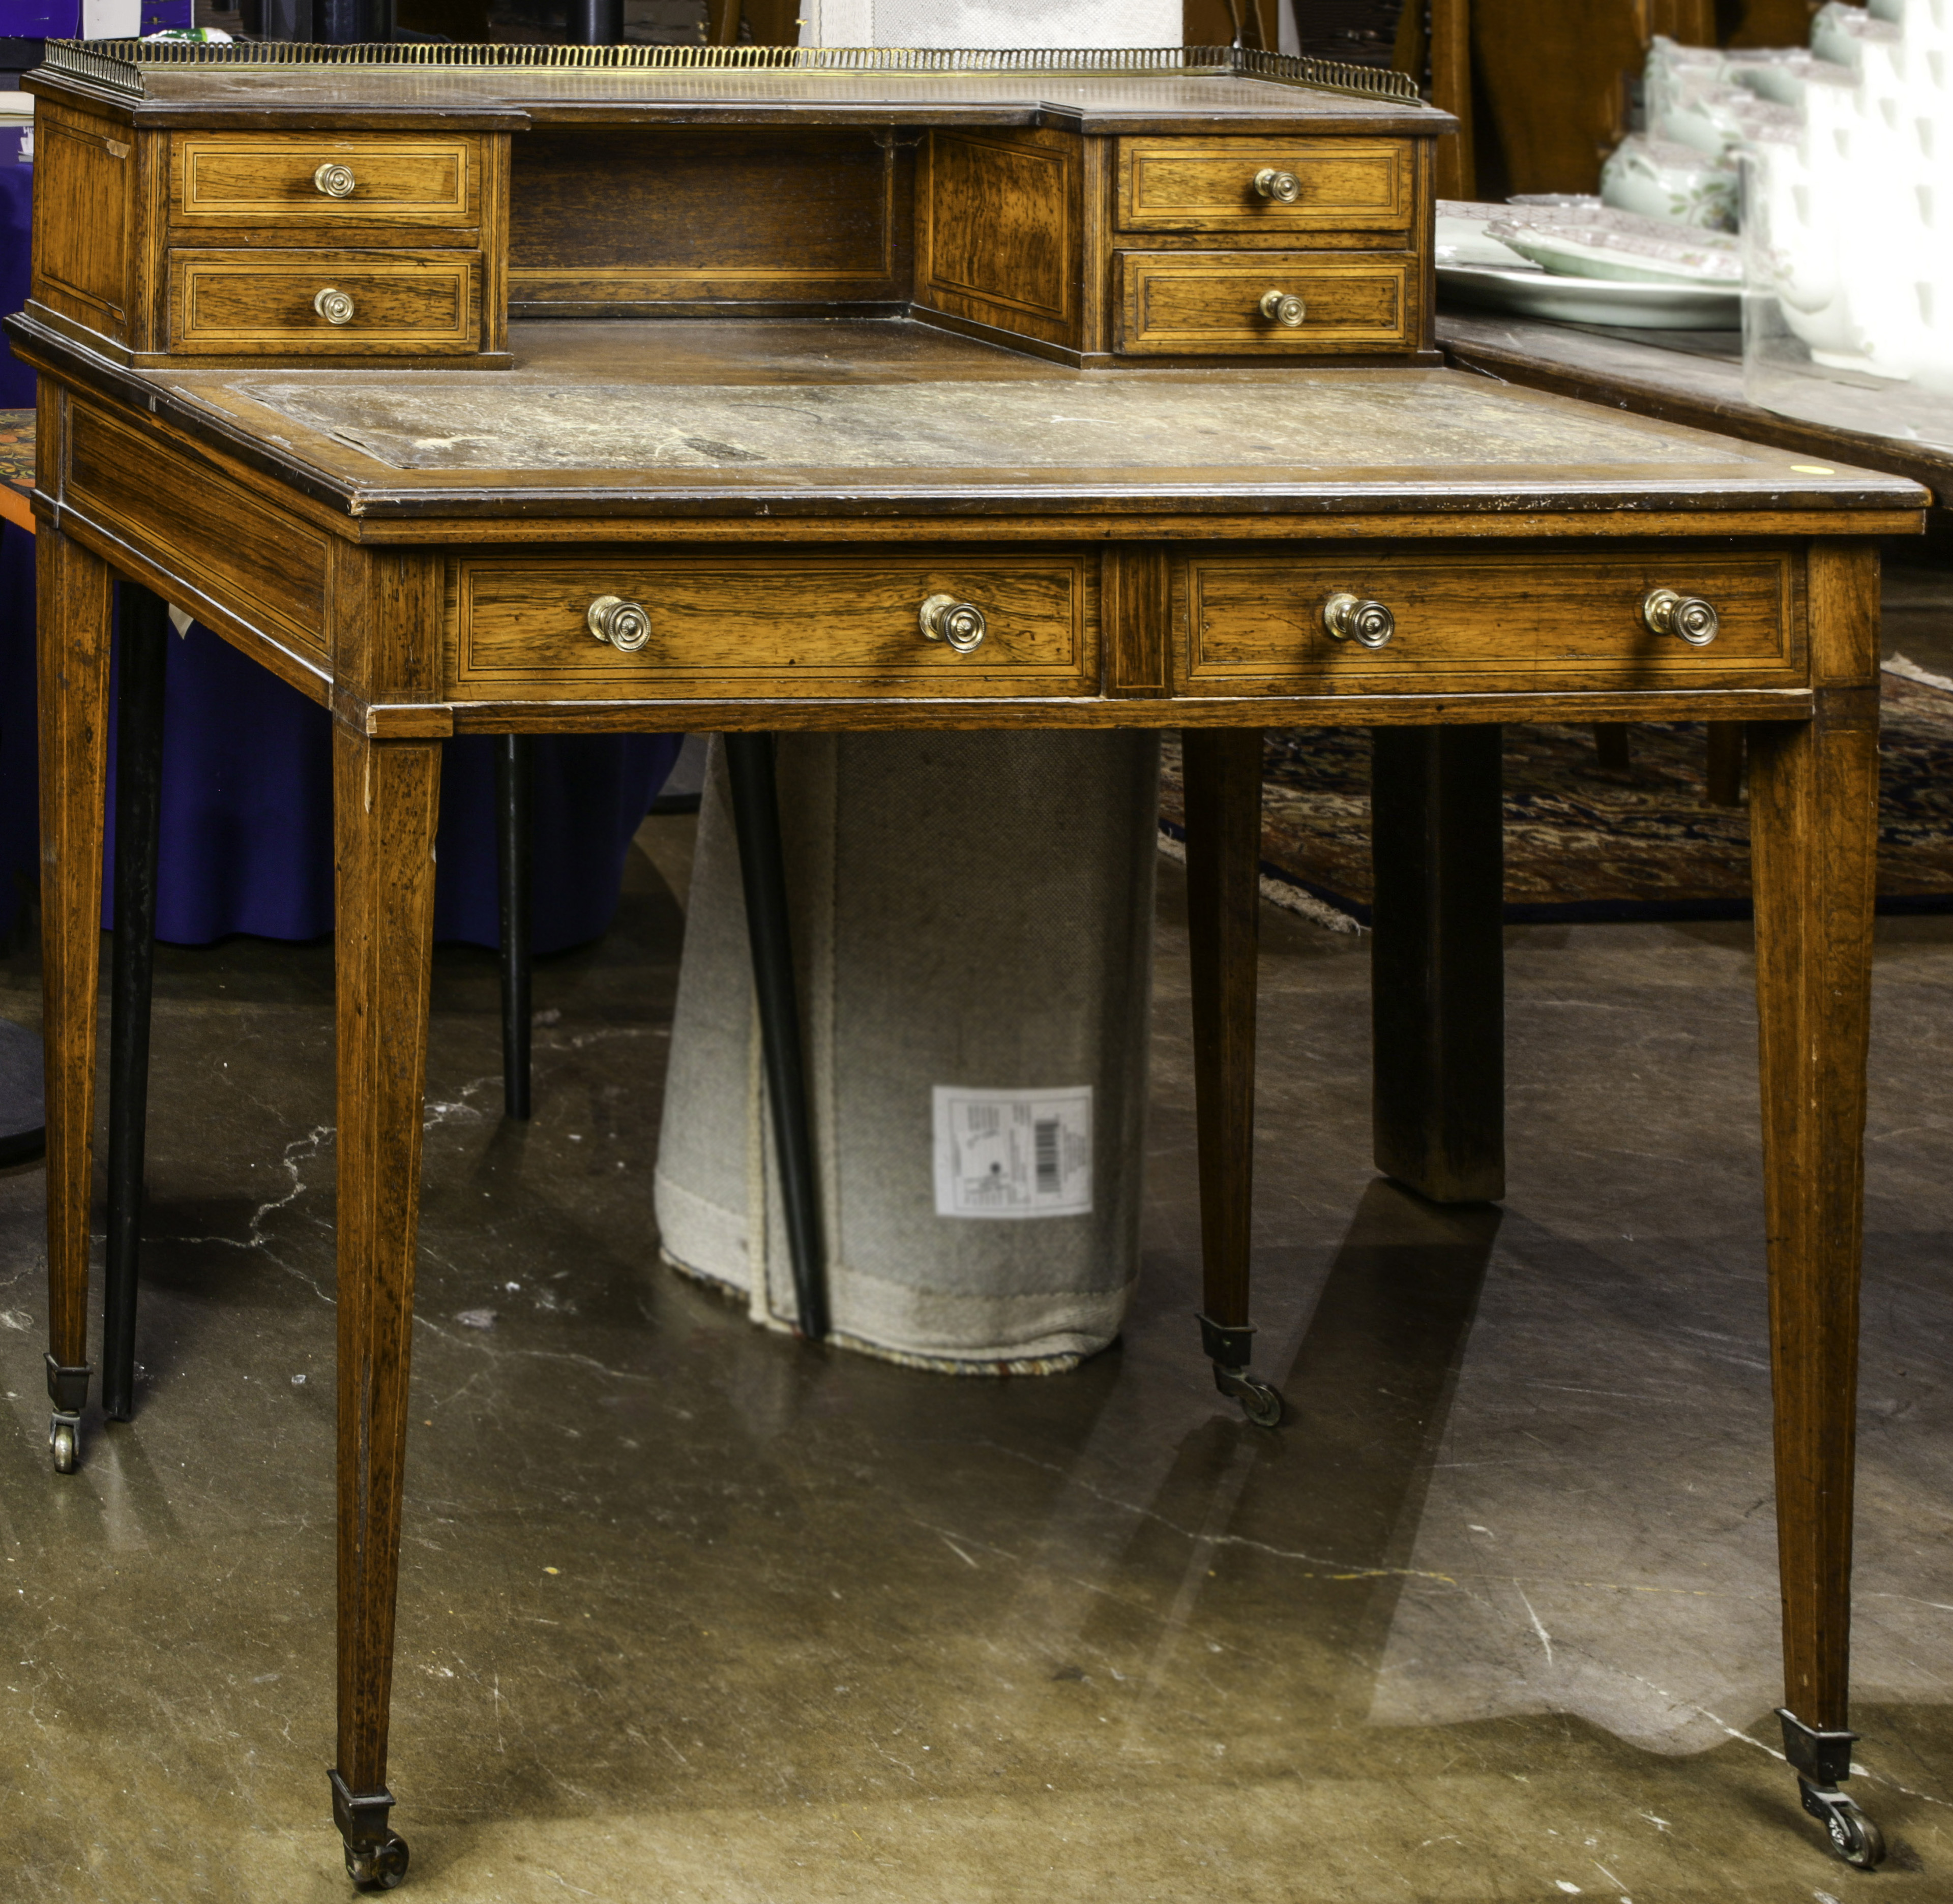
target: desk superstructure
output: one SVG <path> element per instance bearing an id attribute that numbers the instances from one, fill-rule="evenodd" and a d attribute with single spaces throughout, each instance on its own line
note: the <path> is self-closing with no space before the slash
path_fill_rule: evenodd
<path id="1" fill-rule="evenodd" d="M 904 315 L 1072 363 L 1431 357 L 1431 154 L 1448 121 L 1386 75 L 1223 48 L 1118 56 L 997 56 L 996 73 L 945 70 L 919 54 L 856 55 L 852 70 L 827 70 L 819 57 L 763 49 L 779 63 L 701 66 L 669 49 L 444 49 L 438 67 L 403 49 L 356 49 L 334 66 L 202 59 L 171 64 L 114 42 L 55 52 L 64 82 L 39 96 L 39 163 L 49 180 L 36 236 L 33 307 L 45 321 L 116 360 L 144 368 L 179 359 L 507 365 L 511 318 Z"/>
<path id="2" fill-rule="evenodd" d="M 1312 88 L 1302 63 L 1236 54 L 1051 57 L 799 54 L 657 69 L 484 51 L 449 62 L 77 49 L 30 80 L 42 115 L 36 298 L 11 332 L 41 374 L 39 514 L 51 1347 L 56 1465 L 72 1465 L 89 1380 L 86 1303 L 111 583 L 118 575 L 180 604 L 334 716 L 338 1046 L 339 1739 L 333 1802 L 356 1881 L 384 1889 L 406 1872 L 386 1778 L 441 743 L 456 732 L 1168 725 L 1183 730 L 1207 1348 L 1222 1388 L 1265 1420 L 1279 1403 L 1250 1367 L 1248 1283 L 1261 728 L 1304 723 L 1375 728 L 1377 1160 L 1388 1175 L 1441 1201 L 1503 1195 L 1499 724 L 1679 719 L 1748 722 L 1785 1677 L 1785 1742 L 1807 1808 L 1854 1862 L 1877 1862 L 1876 1830 L 1844 1794 L 1857 1265 L 1877 760 L 1876 537 L 1917 530 L 1926 494 L 1914 485 L 1428 366 L 1431 142 L 1450 122 L 1406 97 Z"/>

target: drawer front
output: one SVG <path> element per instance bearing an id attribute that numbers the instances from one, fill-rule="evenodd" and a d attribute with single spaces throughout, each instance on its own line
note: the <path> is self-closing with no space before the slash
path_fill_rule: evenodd
<path id="1" fill-rule="evenodd" d="M 1412 267 L 1409 261 L 1344 261 L 1309 252 L 1120 254 L 1121 331 L 1118 348 L 1123 355 L 1236 352 L 1260 355 L 1358 353 L 1408 348 L 1412 340 Z M 1293 326 L 1263 311 L 1269 293 L 1301 299 L 1301 322 Z"/>
<path id="2" fill-rule="evenodd" d="M 460 558 L 450 565 L 447 619 L 448 699 L 462 701 L 503 698 L 578 700 L 721 697 L 976 697 L 1098 693 L 1098 556 L 1039 549 L 1031 551 L 919 553 L 873 557 L 790 552 L 766 556 L 638 551 L 572 562 Z M 981 641 L 967 653 L 923 634 L 920 611 L 933 596 L 976 604 L 986 623 Z M 642 606 L 650 627 L 644 646 L 626 653 L 592 635 L 587 619 L 593 600 L 607 596 Z"/>
<path id="3" fill-rule="evenodd" d="M 480 141 L 471 137 L 399 138 L 386 136 L 264 135 L 258 137 L 199 133 L 174 136 L 171 161 L 171 223 L 179 229 L 257 226 L 336 228 L 364 224 L 470 227 L 479 223 Z"/>
<path id="4" fill-rule="evenodd" d="M 1415 193 L 1413 150 L 1408 139 L 1217 138 L 1214 139 L 1121 139 L 1118 144 L 1116 221 L 1119 229 L 1133 231 L 1298 232 L 1331 227 L 1406 233 L 1412 224 Z"/>
<path id="5" fill-rule="evenodd" d="M 1195 694 L 1572 691 L 1584 688 L 1775 687 L 1802 685 L 1806 675 L 1799 568 L 1793 555 L 1782 551 L 1708 554 L 1689 548 L 1604 552 L 1547 545 L 1506 550 L 1468 562 L 1359 547 L 1341 553 L 1274 560 L 1245 553 L 1187 559 L 1174 578 L 1178 692 Z M 1647 628 L 1641 610 L 1649 591 L 1663 587 L 1709 600 L 1720 622 L 1712 641 L 1701 647 Z M 1384 603 L 1396 625 L 1385 646 L 1373 649 L 1328 634 L 1322 612 L 1332 596 L 1344 593 Z"/>
<path id="6" fill-rule="evenodd" d="M 474 252 L 283 252 L 178 249 L 170 253 L 169 349 L 180 353 L 299 355 L 403 355 L 472 351 L 479 345 L 479 264 Z M 333 322 L 319 305 L 332 292 L 350 301 L 350 308 L 326 300 L 328 309 L 348 309 L 344 322 Z"/>

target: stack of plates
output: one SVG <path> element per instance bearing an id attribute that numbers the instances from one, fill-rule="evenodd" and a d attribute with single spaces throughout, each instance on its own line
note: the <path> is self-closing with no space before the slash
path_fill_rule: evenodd
<path id="1" fill-rule="evenodd" d="M 1563 199 L 1555 202 L 1500 205 L 1441 200 L 1437 205 L 1436 263 L 1440 289 L 1456 302 L 1560 321 L 1636 327 L 1698 330 L 1736 329 L 1741 324 L 1741 269 L 1738 240 L 1730 234 L 1638 216 L 1603 206 L 1597 199 Z"/>

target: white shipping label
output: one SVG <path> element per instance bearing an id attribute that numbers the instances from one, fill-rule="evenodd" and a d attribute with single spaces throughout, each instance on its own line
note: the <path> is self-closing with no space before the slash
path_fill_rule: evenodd
<path id="1" fill-rule="evenodd" d="M 1092 1210 L 1092 1088 L 1089 1085 L 1042 1091 L 991 1090 L 940 1085 L 933 1089 L 936 1210 L 947 1217 L 1011 1219 L 1088 1213 Z"/>
<path id="2" fill-rule="evenodd" d="M 142 0 L 83 0 L 81 12 L 81 36 L 85 39 L 138 38 L 142 32 Z"/>

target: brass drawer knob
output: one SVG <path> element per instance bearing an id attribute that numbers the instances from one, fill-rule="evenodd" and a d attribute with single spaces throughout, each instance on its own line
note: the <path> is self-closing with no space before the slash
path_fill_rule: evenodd
<path id="1" fill-rule="evenodd" d="M 1394 617 L 1389 608 L 1380 602 L 1344 592 L 1332 595 L 1322 607 L 1322 620 L 1326 631 L 1335 640 L 1353 639 L 1360 647 L 1371 650 L 1380 649 L 1390 640 L 1394 633 Z"/>
<path id="2" fill-rule="evenodd" d="M 1257 172 L 1252 181 L 1254 190 L 1262 198 L 1287 205 L 1295 204 L 1299 199 L 1301 189 L 1299 178 L 1293 172 L 1273 168 L 1264 168 Z"/>
<path id="3" fill-rule="evenodd" d="M 1719 613 L 1710 603 L 1700 597 L 1684 595 L 1669 589 L 1657 588 L 1650 591 L 1643 601 L 1641 613 L 1646 627 L 1654 634 L 1675 635 L 1693 647 L 1705 647 L 1714 640 L 1719 629 Z"/>
<path id="4" fill-rule="evenodd" d="M 1287 327 L 1301 327 L 1306 315 L 1305 303 L 1302 297 L 1277 290 L 1270 290 L 1262 296 L 1258 307 L 1263 318 Z"/>
<path id="5" fill-rule="evenodd" d="M 350 323 L 355 314 L 355 302 L 350 295 L 335 288 L 328 287 L 318 290 L 312 301 L 315 310 L 330 324 L 340 326 Z"/>
<path id="6" fill-rule="evenodd" d="M 336 200 L 350 197 L 355 190 L 356 183 L 354 174 L 350 168 L 342 163 L 329 162 L 319 165 L 313 174 L 313 183 L 318 193 Z"/>
<path id="7" fill-rule="evenodd" d="M 593 600 L 586 612 L 586 625 L 594 637 L 623 653 L 635 652 L 644 647 L 650 639 L 651 628 L 647 612 L 642 605 L 606 593 Z"/>
<path id="8" fill-rule="evenodd" d="M 958 653 L 968 654 L 982 643 L 988 630 L 984 613 L 975 604 L 940 593 L 926 598 L 918 612 L 921 632 L 929 640 L 943 641 Z"/>

